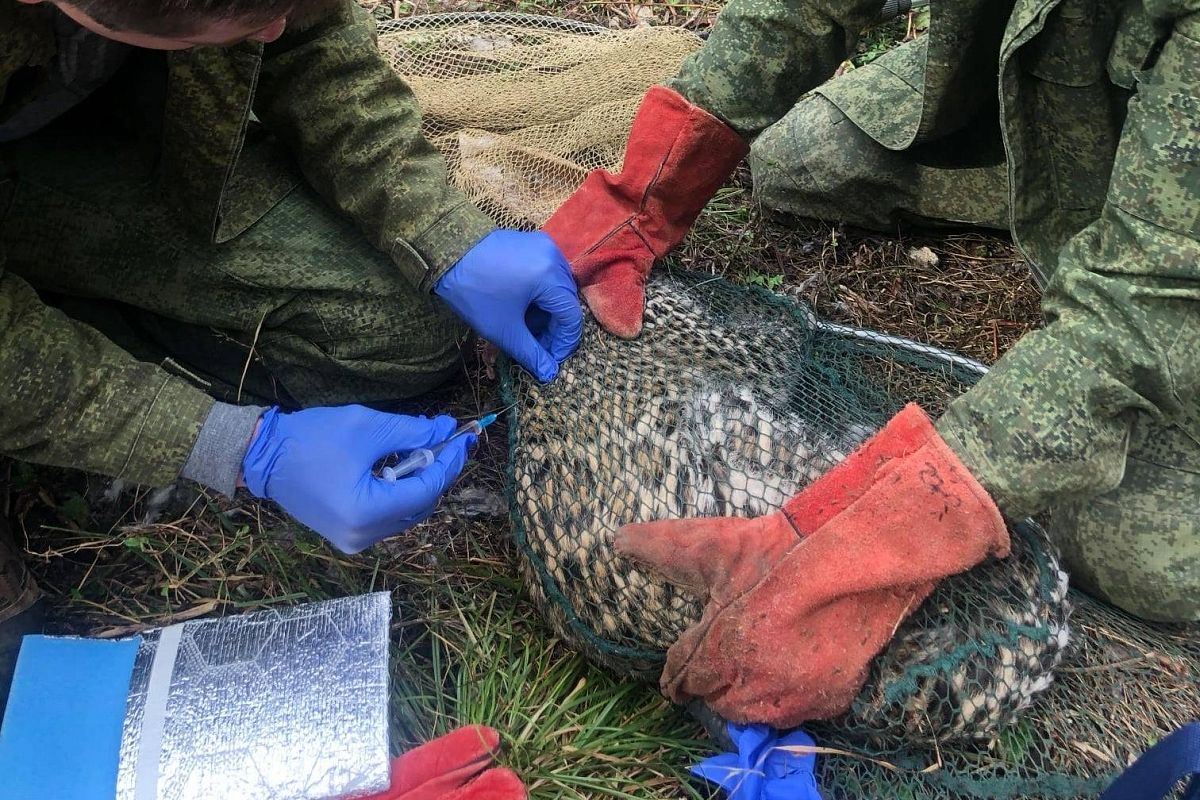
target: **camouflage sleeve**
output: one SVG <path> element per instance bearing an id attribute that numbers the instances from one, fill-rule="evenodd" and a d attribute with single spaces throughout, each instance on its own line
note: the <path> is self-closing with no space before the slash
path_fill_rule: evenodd
<path id="1" fill-rule="evenodd" d="M 378 50 L 372 20 L 351 0 L 342 0 L 333 10 L 311 21 L 298 23 L 278 41 L 267 46 L 255 101 L 255 113 L 293 149 L 307 178 L 324 197 L 355 220 L 377 247 L 388 253 L 414 284 L 428 289 L 477 242 L 494 229 L 494 225 L 457 190 L 449 185 L 444 160 L 420 132 L 420 111 L 411 90 L 390 68 Z"/>
<path id="2" fill-rule="evenodd" d="M 1115 488 L 1122 480 L 1132 417 L 1137 410 L 1200 438 L 1200 175 L 1200 12 L 1174 20 L 1174 30 L 1152 69 L 1142 75 L 1123 130 L 1106 202 L 1100 218 L 1066 244 L 1044 299 L 1047 326 L 1024 337 L 976 387 L 959 398 L 938 423 L 938 429 L 1007 514 L 1018 516 L 1039 512 L 1056 503 L 1091 496 Z"/>
<path id="3" fill-rule="evenodd" d="M 731 0 L 721 13 L 706 45 L 687 59 L 678 74 L 669 85 L 693 103 L 715 115 L 744 136 L 751 137 L 783 117 L 803 94 L 830 78 L 852 50 L 859 34 L 879 19 L 882 2 L 873 0 Z"/>
<path id="4" fill-rule="evenodd" d="M 4 250 L 0 244 L 0 377 L 0 452 L 16 459 L 87 470 L 150 485 L 165 485 L 176 481 L 213 402 L 203 393 L 152 364 L 140 363 L 96 331 L 43 304 L 34 289 L 20 278 L 4 271 Z"/>

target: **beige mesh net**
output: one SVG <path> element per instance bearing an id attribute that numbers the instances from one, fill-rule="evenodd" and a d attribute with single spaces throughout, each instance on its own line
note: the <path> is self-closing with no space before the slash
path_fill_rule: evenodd
<path id="1" fill-rule="evenodd" d="M 651 27 L 617 30 L 552 18 L 517 15 L 450 13 L 380 23 L 380 46 L 394 68 L 412 88 L 423 108 L 425 136 L 446 156 L 452 181 L 502 226 L 531 230 L 542 224 L 594 168 L 619 169 L 628 132 L 641 97 L 650 86 L 673 77 L 684 59 L 701 45 L 700 37 L 677 27 Z"/>

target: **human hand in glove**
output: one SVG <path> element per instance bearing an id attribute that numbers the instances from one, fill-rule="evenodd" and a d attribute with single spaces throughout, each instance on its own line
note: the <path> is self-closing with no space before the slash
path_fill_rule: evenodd
<path id="1" fill-rule="evenodd" d="M 634 338 L 641 332 L 644 303 L 644 281 L 655 260 L 667 254 L 681 241 L 707 202 L 728 178 L 749 149 L 744 139 L 720 120 L 666 87 L 654 86 L 647 92 L 635 117 L 626 148 L 622 170 L 617 176 L 603 170 L 595 170 L 541 228 L 556 241 L 566 256 L 588 306 L 604 329 L 622 338 Z"/>
<path id="2" fill-rule="evenodd" d="M 582 336 L 582 316 L 577 289 L 566 260 L 551 238 L 542 233 L 496 230 L 480 241 L 438 281 L 434 290 L 472 329 L 512 358 L 542 382 L 549 382 L 557 375 L 560 363 L 574 352 Z"/>
<path id="3" fill-rule="evenodd" d="M 391 785 L 389 789 L 360 800 L 525 800 L 527 793 L 519 777 L 512 770 L 491 766 L 499 746 L 499 735 L 495 730 L 484 726 L 466 726 L 405 753 L 393 760 L 391 768 Z"/>
<path id="4" fill-rule="evenodd" d="M 382 413 L 359 405 L 307 409 L 287 414 L 274 407 L 266 412 L 243 460 L 243 482 L 255 496 L 275 501 L 294 518 L 316 531 L 344 553 L 355 553 L 430 517 L 439 498 L 463 470 L 468 450 L 477 438 L 467 433 L 450 442 L 430 465 L 398 480 L 387 482 L 372 473 L 373 464 L 388 455 L 429 447 L 447 439 L 457 426 L 454 418 L 442 415 L 433 419 Z"/>
<path id="5" fill-rule="evenodd" d="M 1008 530 L 995 504 L 916 406 L 908 406 L 859 449 L 772 514 L 754 519 L 710 518 L 627 525 L 616 534 L 616 552 L 644 563 L 667 579 L 707 599 L 702 619 L 670 647 L 660 686 L 666 696 L 679 704 L 701 697 L 715 712 L 732 721 L 790 728 L 811 720 L 835 717 L 847 709 L 864 682 L 870 661 L 884 648 L 901 622 L 924 600 L 939 579 L 964 571 L 990 556 L 1005 557 L 1009 550 Z"/>

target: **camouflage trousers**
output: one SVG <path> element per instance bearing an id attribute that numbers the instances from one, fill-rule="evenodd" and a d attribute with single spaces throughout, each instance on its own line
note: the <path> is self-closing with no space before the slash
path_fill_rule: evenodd
<path id="1" fill-rule="evenodd" d="M 943 142 L 927 143 L 908 151 L 892 151 L 876 143 L 826 98 L 813 94 L 802 100 L 779 122 L 763 132 L 753 144 L 750 157 L 756 198 L 766 207 L 798 217 L 847 223 L 872 230 L 893 231 L 900 222 L 937 226 L 963 224 L 1000 229 L 1008 228 L 1008 187 L 1003 152 L 984 127 L 958 132 Z M 1200 620 L 1200 446 L 1180 428 L 1162 425 L 1140 413 L 1133 427 L 1123 480 L 1117 490 L 1052 511 L 1050 529 L 1076 586 L 1142 618 L 1167 621 Z M 957 154 L 969 154 L 969 161 L 956 160 Z"/>
<path id="2" fill-rule="evenodd" d="M 373 247 L 351 222 L 335 213 L 303 182 L 247 231 L 223 245 L 192 239 L 161 199 L 144 156 L 132 142 L 107 138 L 82 139 L 75 129 L 52 129 L 0 149 L 0 167 L 14 177 L 15 190 L 9 213 L 0 223 L 0 239 L 7 249 L 8 267 L 69 314 L 95 326 L 142 360 L 160 362 L 225 401 L 281 403 L 285 406 L 385 402 L 412 397 L 436 387 L 461 368 L 460 348 L 468 331 L 440 300 L 411 286 L 387 256 Z"/>

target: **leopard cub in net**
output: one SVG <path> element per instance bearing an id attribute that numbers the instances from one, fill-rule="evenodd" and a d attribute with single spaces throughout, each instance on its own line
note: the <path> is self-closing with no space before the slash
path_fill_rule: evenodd
<path id="1" fill-rule="evenodd" d="M 614 555 L 611 539 L 625 523 L 700 516 L 754 517 L 773 512 L 871 435 L 906 399 L 879 391 L 851 353 L 821 348 L 810 316 L 792 301 L 704 276 L 655 274 L 648 283 L 644 333 L 627 342 L 606 335 L 589 319 L 581 347 L 554 382 L 543 387 L 513 368 L 505 375 L 507 402 L 512 403 L 509 492 L 523 575 L 533 599 L 560 636 L 595 661 L 624 674 L 656 679 L 664 652 L 685 629 L 699 620 L 703 600 Z M 941 741 L 990 735 L 1048 685 L 1067 638 L 1066 580 L 1040 531 L 1025 527 L 1013 533 L 1013 555 L 945 581 L 904 625 L 873 666 L 870 678 L 851 710 L 834 725 L 877 742 L 920 739 Z"/>

